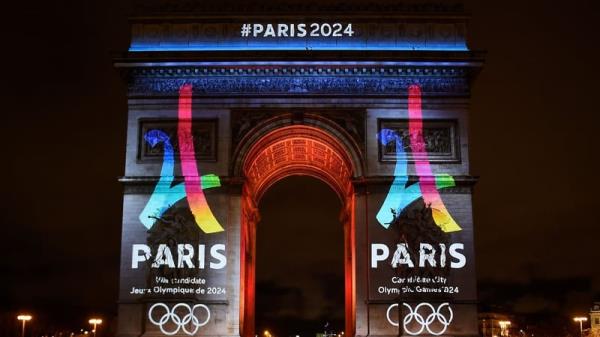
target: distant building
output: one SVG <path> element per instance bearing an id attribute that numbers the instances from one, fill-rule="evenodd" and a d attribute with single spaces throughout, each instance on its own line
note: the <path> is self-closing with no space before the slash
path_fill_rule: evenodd
<path id="1" fill-rule="evenodd" d="M 488 312 L 486 313 L 479 313 L 478 317 L 480 336 L 485 337 L 507 337 L 516 335 L 513 332 L 517 330 L 512 316 L 505 314 Z"/>
<path id="2" fill-rule="evenodd" d="M 592 307 L 590 311 L 590 335 L 593 336 L 600 336 L 600 302 L 595 302 Z"/>

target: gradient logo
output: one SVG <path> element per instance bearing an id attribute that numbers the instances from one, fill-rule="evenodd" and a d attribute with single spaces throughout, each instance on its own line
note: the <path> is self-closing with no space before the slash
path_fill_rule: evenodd
<path id="1" fill-rule="evenodd" d="M 200 176 L 197 168 L 192 133 L 192 84 L 185 84 L 180 88 L 178 110 L 178 138 L 181 166 L 184 182 L 174 185 L 174 150 L 169 137 L 166 133 L 160 130 L 150 130 L 143 137 L 153 148 L 162 142 L 164 150 L 163 163 L 159 180 L 149 200 L 139 218 L 146 228 L 150 229 L 154 224 L 156 220 L 177 202 L 186 197 L 195 221 L 202 231 L 206 233 L 213 233 L 225 231 L 213 214 L 202 190 L 221 186 L 219 177 L 212 174 Z"/>
<path id="2" fill-rule="evenodd" d="M 455 181 L 450 175 L 444 174 L 434 176 L 427 156 L 425 140 L 423 136 L 423 127 L 421 103 L 421 90 L 419 85 L 410 85 L 408 101 L 410 147 L 415 159 L 415 167 L 419 182 L 407 187 L 408 180 L 407 169 L 408 165 L 401 138 L 395 131 L 388 129 L 382 129 L 378 137 L 383 146 L 395 140 L 396 146 L 396 163 L 393 182 L 386 198 L 376 216 L 379 223 L 387 229 L 409 204 L 422 197 L 426 205 L 431 208 L 434 221 L 445 233 L 458 231 L 462 229 L 452 217 L 445 206 L 437 189 L 447 188 L 455 186 Z"/>

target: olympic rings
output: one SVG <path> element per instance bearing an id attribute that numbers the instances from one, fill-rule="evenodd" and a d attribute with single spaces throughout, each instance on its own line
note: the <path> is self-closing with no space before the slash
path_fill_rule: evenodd
<path id="1" fill-rule="evenodd" d="M 170 309 L 165 303 L 156 303 L 151 306 L 148 312 L 148 317 L 149 321 L 160 328 L 161 332 L 169 336 L 177 334 L 180 329 L 190 336 L 194 335 L 198 332 L 199 328 L 207 324 L 210 319 L 210 310 L 205 304 L 195 304 L 193 307 L 185 303 L 179 303 L 175 305 Z M 202 308 L 206 310 L 206 319 L 201 323 L 196 316 L 195 312 L 197 308 Z M 164 313 L 157 321 L 153 316 L 156 307 L 163 308 Z M 182 318 L 178 315 L 177 310 L 179 308 L 183 308 L 187 309 L 187 314 Z M 175 326 L 175 330 L 169 331 L 164 327 L 170 320 Z M 190 324 L 194 327 L 192 331 L 188 330 L 188 326 Z"/>
<path id="2" fill-rule="evenodd" d="M 453 319 L 453 311 L 448 302 L 439 305 L 437 309 L 429 303 L 424 302 L 417 305 L 414 309 L 408 303 L 403 303 L 403 306 L 408 309 L 408 313 L 404 316 L 403 323 L 404 331 L 410 335 L 419 335 L 426 329 L 430 334 L 438 336 L 444 334 L 451 323 Z M 390 316 L 391 309 L 398 306 L 397 302 L 389 306 L 386 312 L 386 317 L 389 323 L 393 326 L 399 326 L 399 322 L 394 322 Z M 436 320 L 444 326 L 440 331 L 432 331 L 430 325 Z M 407 327 L 413 320 L 420 325 L 419 331 L 412 331 Z M 424 307 L 428 308 L 431 312 L 425 317 L 418 311 Z M 441 311 L 446 305 L 449 314 L 448 318 L 441 313 Z"/>

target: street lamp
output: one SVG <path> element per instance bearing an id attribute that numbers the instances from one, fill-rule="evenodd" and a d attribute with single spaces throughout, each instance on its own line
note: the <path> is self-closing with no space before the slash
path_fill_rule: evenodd
<path id="1" fill-rule="evenodd" d="M 97 325 L 100 325 L 102 323 L 102 319 L 96 318 L 90 318 L 88 322 L 93 325 L 93 330 L 92 330 L 94 337 L 96 337 L 96 333 Z"/>
<path id="2" fill-rule="evenodd" d="M 32 315 L 22 314 L 20 315 L 18 315 L 17 318 L 20 321 L 22 321 L 22 332 L 21 336 L 23 337 L 25 336 L 25 332 L 26 322 L 30 321 L 32 319 Z"/>
<path id="3" fill-rule="evenodd" d="M 498 322 L 500 326 L 501 330 L 500 335 L 503 336 L 507 336 L 509 335 L 507 329 L 510 327 L 511 323 L 512 322 L 505 320 L 503 320 Z"/>
<path id="4" fill-rule="evenodd" d="M 580 326 L 580 336 L 583 337 L 583 322 L 585 322 L 587 321 L 587 317 L 575 317 L 572 319 L 576 322 L 579 322 Z"/>

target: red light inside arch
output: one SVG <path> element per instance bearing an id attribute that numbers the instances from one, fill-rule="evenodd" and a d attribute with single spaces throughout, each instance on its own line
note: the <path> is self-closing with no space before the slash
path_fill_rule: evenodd
<path id="1" fill-rule="evenodd" d="M 260 216 L 256 205 L 266 190 L 276 182 L 290 175 L 308 175 L 324 181 L 334 189 L 342 201 L 343 205 L 341 219 L 344 229 L 345 253 L 345 289 L 346 333 L 349 337 L 354 334 L 355 324 L 355 255 L 354 212 L 355 208 L 354 189 L 351 180 L 353 174 L 352 163 L 347 149 L 336 139 L 326 132 L 317 128 L 303 125 L 294 125 L 277 129 L 264 136 L 251 147 L 244 160 L 243 170 L 246 180 L 243 189 L 242 201 L 241 274 L 240 331 L 243 337 L 254 337 L 255 273 L 256 229 Z"/>

